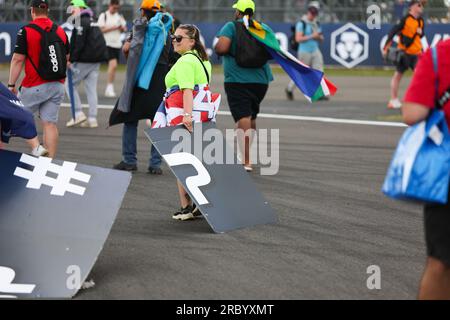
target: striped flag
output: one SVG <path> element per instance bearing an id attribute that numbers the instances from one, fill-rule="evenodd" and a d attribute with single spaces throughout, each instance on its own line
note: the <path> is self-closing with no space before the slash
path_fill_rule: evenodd
<path id="1" fill-rule="evenodd" d="M 273 31 L 266 25 L 253 20 L 246 16 L 244 19 L 244 24 L 251 35 L 263 44 L 271 55 L 290 77 L 305 96 L 311 103 L 325 97 L 334 95 L 337 91 L 337 87 L 325 77 L 323 72 L 314 69 L 304 64 L 287 51 L 281 48 L 277 39 Z"/>

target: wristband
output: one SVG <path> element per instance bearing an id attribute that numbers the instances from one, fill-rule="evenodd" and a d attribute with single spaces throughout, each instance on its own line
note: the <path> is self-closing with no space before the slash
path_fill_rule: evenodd
<path id="1" fill-rule="evenodd" d="M 14 84 L 8 84 L 7 87 L 10 88 L 14 88 L 17 86 Z"/>

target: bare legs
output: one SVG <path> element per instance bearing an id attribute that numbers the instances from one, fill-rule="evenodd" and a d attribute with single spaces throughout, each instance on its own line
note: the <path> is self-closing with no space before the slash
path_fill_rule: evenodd
<path id="1" fill-rule="evenodd" d="M 191 205 L 192 205 L 192 201 L 191 201 L 189 196 L 185 190 L 182 185 L 178 180 L 177 183 L 179 194 L 181 206 L 183 209 Z"/>
<path id="2" fill-rule="evenodd" d="M 421 300 L 450 300 L 450 267 L 445 264 L 439 260 L 432 257 L 428 257 L 427 263 L 421 283 L 420 287 L 419 298 Z"/>
<path id="3" fill-rule="evenodd" d="M 251 167 L 252 163 L 251 164 L 250 150 L 252 142 L 253 134 L 254 130 L 256 130 L 256 120 L 252 120 L 251 117 L 246 117 L 241 119 L 237 123 L 237 129 L 244 133 L 243 136 L 238 134 L 238 144 L 243 158 L 242 160 L 245 167 Z"/>
<path id="4" fill-rule="evenodd" d="M 55 158 L 59 139 L 59 134 L 58 129 L 55 123 L 46 122 L 42 121 L 43 131 L 43 136 L 44 146 L 47 151 L 50 158 Z M 34 138 L 26 141 L 33 151 L 40 146 L 40 142 L 38 137 Z"/>
<path id="5" fill-rule="evenodd" d="M 109 61 L 108 66 L 108 85 L 112 85 L 114 83 L 116 71 L 118 63 L 119 62 L 115 59 L 113 59 Z"/>
<path id="6" fill-rule="evenodd" d="M 54 158 L 56 155 L 59 138 L 59 134 L 58 129 L 55 123 L 46 122 L 42 122 L 43 130 L 43 135 L 44 147 L 48 150 L 50 158 Z"/>
<path id="7" fill-rule="evenodd" d="M 398 99 L 399 86 L 403 76 L 403 74 L 396 71 L 394 74 L 393 78 L 391 80 L 391 99 L 393 100 Z"/>

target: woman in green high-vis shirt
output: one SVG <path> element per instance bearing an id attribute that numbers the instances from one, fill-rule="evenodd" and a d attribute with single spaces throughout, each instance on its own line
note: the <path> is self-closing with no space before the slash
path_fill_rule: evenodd
<path id="1" fill-rule="evenodd" d="M 198 122 L 202 121 L 201 116 L 194 108 L 194 101 L 195 97 L 194 90 L 209 90 L 208 85 L 210 81 L 212 67 L 205 49 L 200 40 L 200 31 L 195 25 L 180 25 L 175 32 L 172 38 L 174 49 L 181 57 L 172 68 L 167 75 L 165 79 L 166 86 L 168 90 L 177 87 L 182 95 L 182 110 L 181 106 L 169 108 L 165 107 L 168 115 L 169 125 L 183 124 L 191 133 L 193 129 L 193 122 Z M 177 212 L 173 215 L 173 219 L 185 221 L 193 219 L 201 215 L 194 206 L 192 201 L 180 182 L 177 181 L 181 205 L 181 210 Z"/>

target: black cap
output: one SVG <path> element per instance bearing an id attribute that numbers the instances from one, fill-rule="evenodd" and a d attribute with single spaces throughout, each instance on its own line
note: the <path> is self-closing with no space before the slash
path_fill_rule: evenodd
<path id="1" fill-rule="evenodd" d="M 44 9 L 49 8 L 49 0 L 32 0 L 30 6 L 36 8 L 40 8 Z"/>
<path id="2" fill-rule="evenodd" d="M 422 4 L 422 0 L 410 0 L 409 4 L 409 8 L 410 7 L 416 4 Z"/>

